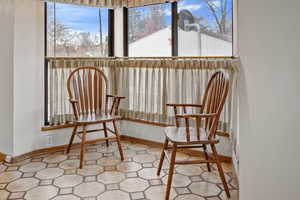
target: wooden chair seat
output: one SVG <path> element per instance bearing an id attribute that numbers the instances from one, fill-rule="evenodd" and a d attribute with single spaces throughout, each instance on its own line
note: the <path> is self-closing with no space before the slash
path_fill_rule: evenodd
<path id="1" fill-rule="evenodd" d="M 114 115 L 106 114 L 105 116 L 105 113 L 101 114 L 97 114 L 91 113 L 93 114 L 82 114 L 78 116 L 78 120 L 75 120 L 75 123 L 79 125 L 88 124 L 92 124 L 106 122 L 110 122 L 115 120 L 119 120 L 123 118 L 119 115 Z"/>
<path id="2" fill-rule="evenodd" d="M 180 145 L 202 144 L 208 144 L 212 143 L 216 144 L 220 142 L 219 141 L 218 139 L 213 139 L 209 140 L 206 132 L 205 129 L 201 128 L 200 131 L 200 138 L 197 137 L 197 133 L 195 128 L 193 127 L 189 127 L 190 135 L 190 141 L 187 141 L 186 134 L 186 127 L 166 127 L 164 130 L 165 135 L 168 140 L 173 143 Z"/>

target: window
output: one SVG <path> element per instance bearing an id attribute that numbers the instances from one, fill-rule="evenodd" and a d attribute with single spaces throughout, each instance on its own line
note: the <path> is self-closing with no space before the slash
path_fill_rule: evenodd
<path id="1" fill-rule="evenodd" d="M 109 56 L 109 46 L 110 40 L 108 32 L 109 32 L 109 10 L 105 8 L 100 8 L 54 3 L 47 3 L 47 56 L 60 56 L 83 57 L 87 56 L 90 57 Z"/>
<path id="2" fill-rule="evenodd" d="M 171 6 L 170 2 L 165 4 L 159 4 L 147 6 L 132 8 L 128 8 L 128 50 L 129 56 L 171 56 L 172 43 L 171 38 Z"/>
<path id="3" fill-rule="evenodd" d="M 183 0 L 178 3 L 178 52 L 179 56 L 232 56 L 232 0 Z"/>
<path id="4" fill-rule="evenodd" d="M 127 21 L 128 22 L 124 23 L 127 27 L 125 35 L 128 41 L 124 46 L 124 52 L 128 52 L 128 56 L 217 56 L 232 56 L 233 36 L 233 0 L 183 0 L 173 3 L 158 4 L 135 8 L 128 8 Z"/>

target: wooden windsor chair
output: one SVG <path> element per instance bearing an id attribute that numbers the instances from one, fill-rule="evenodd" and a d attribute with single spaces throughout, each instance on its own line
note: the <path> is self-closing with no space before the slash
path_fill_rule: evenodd
<path id="1" fill-rule="evenodd" d="M 120 140 L 120 133 L 116 125 L 116 121 L 121 119 L 121 115 L 118 115 L 118 110 L 121 100 L 126 97 L 113 96 L 108 94 L 108 80 L 102 71 L 95 67 L 80 67 L 72 71 L 67 80 L 67 88 L 74 115 L 75 116 L 74 127 L 66 153 L 69 153 L 71 147 L 75 136 L 78 136 L 81 140 L 80 165 L 81 169 L 83 166 L 86 138 L 87 133 L 103 131 L 105 136 L 96 140 L 100 141 L 106 141 L 106 146 L 109 147 L 109 140 L 116 140 L 121 159 L 124 160 L 124 158 Z M 97 129 L 87 130 L 87 125 L 95 125 L 100 123 L 104 127 Z M 110 129 L 107 123 L 112 123 L 114 130 Z M 82 131 L 77 131 L 78 127 L 82 127 Z M 109 136 L 109 132 L 113 134 L 113 136 Z M 109 102 L 112 102 L 109 109 Z"/>
<path id="2" fill-rule="evenodd" d="M 216 137 L 219 119 L 229 90 L 229 81 L 228 74 L 221 69 L 213 74 L 206 89 L 202 103 L 202 105 L 196 104 L 167 104 L 167 106 L 173 107 L 175 116 L 176 123 L 176 127 L 166 127 L 164 131 L 166 138 L 163 147 L 157 172 L 157 175 L 161 175 L 160 174 L 165 156 L 169 160 L 170 164 L 166 191 L 165 200 L 169 199 L 172 180 L 173 176 L 174 166 L 178 164 L 194 164 L 207 163 L 208 172 L 211 172 L 210 163 L 216 163 L 220 177 L 224 187 L 227 196 L 230 197 L 229 190 L 215 145 L 220 142 Z M 182 161 L 176 161 L 176 153 L 178 149 L 183 149 L 185 148 L 203 148 L 205 159 L 200 160 Z M 200 114 L 187 114 L 186 109 L 188 107 L 200 108 Z M 190 119 L 195 119 L 195 127 L 190 127 Z M 207 154 L 207 148 L 208 144 L 211 147 L 212 155 Z M 180 127 L 180 119 L 184 119 L 186 126 Z M 182 108 L 184 114 L 178 114 L 178 107 Z M 171 150 L 171 157 L 168 157 L 167 150 Z M 172 145 L 168 146 L 170 142 Z"/>

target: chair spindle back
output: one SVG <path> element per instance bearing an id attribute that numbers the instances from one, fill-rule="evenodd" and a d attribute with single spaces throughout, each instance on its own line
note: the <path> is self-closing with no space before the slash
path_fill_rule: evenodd
<path id="1" fill-rule="evenodd" d="M 107 114 L 108 110 L 107 109 L 108 104 L 106 95 L 108 94 L 108 81 L 106 77 L 103 72 L 99 69 L 95 67 L 79 67 L 70 73 L 67 82 L 67 87 L 70 100 L 73 100 L 77 102 L 73 108 L 74 113 L 76 120 L 80 114 L 99 114 L 103 113 Z"/>
<path id="2" fill-rule="evenodd" d="M 217 114 L 213 117 L 203 119 L 205 130 L 210 133 L 209 138 L 215 137 L 216 131 L 218 127 L 219 121 L 220 116 L 222 111 L 228 94 L 229 86 L 229 78 L 227 73 L 223 70 L 219 70 L 213 74 L 206 88 L 204 96 L 202 103 L 203 107 L 201 109 L 201 113 L 206 114 Z M 198 127 L 200 122 L 201 124 L 201 121 L 196 123 Z"/>

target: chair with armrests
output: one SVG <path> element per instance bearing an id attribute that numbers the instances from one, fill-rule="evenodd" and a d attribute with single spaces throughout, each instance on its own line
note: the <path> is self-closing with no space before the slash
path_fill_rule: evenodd
<path id="1" fill-rule="evenodd" d="M 219 70 L 213 74 L 208 84 L 203 98 L 202 105 L 196 104 L 167 104 L 167 106 L 173 107 L 175 116 L 176 126 L 172 127 L 166 127 L 164 131 L 166 136 L 157 172 L 159 176 L 163 163 L 165 157 L 169 160 L 170 164 L 166 191 L 165 200 L 169 199 L 172 180 L 173 176 L 174 166 L 178 164 L 195 164 L 206 163 L 209 173 L 211 170 L 210 163 L 216 163 L 218 170 L 221 179 L 227 196 L 230 197 L 230 195 L 228 187 L 216 148 L 216 144 L 220 142 L 216 137 L 219 119 L 229 90 L 229 81 L 228 74 L 221 70 Z M 178 149 L 183 149 L 185 148 L 203 148 L 205 159 L 200 160 L 182 161 L 176 161 L 176 153 Z M 200 108 L 200 114 L 188 114 L 185 109 L 189 107 Z M 195 127 L 190 127 L 190 120 L 195 118 Z M 207 154 L 207 148 L 208 144 L 211 147 L 212 155 Z M 178 114 L 178 107 L 183 107 L 183 114 Z M 184 120 L 185 124 L 184 126 L 180 127 L 180 120 Z M 167 150 L 171 150 L 171 157 L 168 157 Z M 168 146 L 170 142 L 172 146 Z"/>
<path id="2" fill-rule="evenodd" d="M 106 146 L 109 146 L 109 140 L 116 140 L 120 155 L 122 161 L 124 158 L 120 140 L 120 133 L 116 125 L 116 121 L 121 119 L 121 117 L 118 113 L 118 109 L 121 100 L 126 97 L 113 96 L 108 94 L 108 80 L 102 71 L 95 67 L 79 67 L 70 73 L 67 82 L 67 89 L 75 118 L 74 123 L 74 127 L 66 153 L 69 153 L 71 147 L 75 136 L 78 136 L 81 140 L 80 165 L 81 169 L 83 166 L 86 138 L 87 133 L 103 131 L 105 137 L 97 139 L 100 141 L 106 141 Z M 87 125 L 96 125 L 101 123 L 103 127 L 98 129 L 87 130 Z M 113 130 L 108 127 L 108 123 L 112 123 L 113 127 Z M 82 127 L 82 131 L 78 131 L 78 127 Z M 109 136 L 109 132 L 112 133 L 113 136 Z M 109 102 L 112 102 L 110 108 L 109 107 Z"/>

